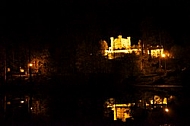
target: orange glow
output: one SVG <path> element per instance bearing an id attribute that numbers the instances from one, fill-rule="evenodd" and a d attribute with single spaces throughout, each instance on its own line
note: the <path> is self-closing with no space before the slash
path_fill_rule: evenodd
<path id="1" fill-rule="evenodd" d="M 20 103 L 24 103 L 24 101 L 20 101 Z"/>
<path id="2" fill-rule="evenodd" d="M 167 98 L 164 98 L 163 100 L 163 104 L 167 104 Z"/>
<path id="3" fill-rule="evenodd" d="M 7 72 L 10 72 L 10 68 L 7 68 Z"/>
<path id="4" fill-rule="evenodd" d="M 9 101 L 6 103 L 9 105 L 12 103 Z"/>
<path id="5" fill-rule="evenodd" d="M 169 112 L 169 109 L 167 108 L 165 108 L 165 112 Z"/>
<path id="6" fill-rule="evenodd" d="M 20 72 L 24 72 L 24 69 L 20 69 Z"/>
<path id="7" fill-rule="evenodd" d="M 140 40 L 138 44 L 139 45 L 133 45 L 132 47 L 131 42 L 131 37 L 123 38 L 122 39 L 122 35 L 119 35 L 118 38 L 110 37 L 111 42 L 111 46 L 107 48 L 106 50 L 107 46 L 104 51 L 103 49 L 104 54 L 102 55 L 107 56 L 108 56 L 108 59 L 114 59 L 118 57 L 120 57 L 120 54 L 127 53 L 127 54 L 130 53 L 135 52 L 136 56 L 137 55 L 141 54 L 142 48 L 141 50 Z M 164 51 L 163 47 L 160 45 L 158 45 L 155 47 L 150 46 L 150 51 L 149 51 L 145 53 L 151 54 L 152 57 L 159 57 L 161 56 L 162 57 L 167 55 L 165 54 L 162 56 L 162 55 Z M 115 58 L 115 54 L 118 54 L 118 56 L 116 57 Z"/>
<path id="8" fill-rule="evenodd" d="M 32 67 L 34 65 L 31 63 L 29 63 L 29 66 Z"/>
<path id="9" fill-rule="evenodd" d="M 164 54 L 161 55 L 163 58 L 167 56 Z"/>

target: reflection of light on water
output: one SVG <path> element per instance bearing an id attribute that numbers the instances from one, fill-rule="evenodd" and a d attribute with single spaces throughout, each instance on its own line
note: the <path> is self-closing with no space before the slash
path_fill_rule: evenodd
<path id="1" fill-rule="evenodd" d="M 9 101 L 6 103 L 9 105 L 12 103 Z"/>
<path id="2" fill-rule="evenodd" d="M 165 112 L 169 112 L 169 109 L 167 108 L 165 108 Z"/>
<path id="3" fill-rule="evenodd" d="M 127 104 L 111 104 L 107 105 L 107 108 L 120 107 L 131 107 L 131 105 L 135 105 L 135 103 L 131 103 L 133 104 L 129 103 Z"/>
<path id="4" fill-rule="evenodd" d="M 24 101 L 20 101 L 20 103 L 24 103 Z"/>
<path id="5" fill-rule="evenodd" d="M 167 98 L 166 97 L 162 98 L 164 99 L 160 98 L 161 97 L 156 95 L 153 97 L 155 98 L 150 100 L 150 104 L 167 104 Z"/>
<path id="6" fill-rule="evenodd" d="M 129 107 L 131 107 L 132 104 L 130 103 L 126 104 L 114 104 L 110 105 L 110 103 L 107 107 L 107 108 L 111 108 L 112 111 L 113 109 L 114 115 L 114 120 L 121 119 L 122 119 L 123 122 L 125 122 L 127 118 L 128 118 L 132 117 L 130 116 L 131 110 Z"/>
<path id="7" fill-rule="evenodd" d="M 151 95 L 149 98 L 145 99 L 137 100 L 137 103 L 118 104 L 117 105 L 114 99 L 111 100 L 110 98 L 108 102 L 106 102 L 106 106 L 105 106 L 109 112 L 112 111 L 113 111 L 114 116 L 114 120 L 120 119 L 124 122 L 125 122 L 127 118 L 131 118 L 131 116 L 132 112 L 136 112 L 133 109 L 131 113 L 131 107 L 135 106 L 135 104 L 137 108 L 138 107 L 151 110 L 159 108 L 163 108 L 165 112 L 169 112 L 169 109 L 168 108 L 165 109 L 166 106 L 167 108 L 168 101 L 169 100 L 173 98 L 173 96 L 167 97 L 163 97 L 156 95 Z"/>
<path id="8" fill-rule="evenodd" d="M 150 100 L 150 103 L 153 104 L 153 100 Z"/>
<path id="9" fill-rule="evenodd" d="M 125 122 L 127 118 L 128 118 L 132 117 L 130 115 L 130 108 L 115 108 L 113 109 L 114 113 L 114 120 L 121 119 L 122 119 L 123 122 Z"/>

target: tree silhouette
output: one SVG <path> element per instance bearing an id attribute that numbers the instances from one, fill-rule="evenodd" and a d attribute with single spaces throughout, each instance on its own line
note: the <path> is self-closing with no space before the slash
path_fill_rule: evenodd
<path id="1" fill-rule="evenodd" d="M 124 79 L 134 77 L 140 76 L 138 75 L 142 72 L 140 70 L 140 66 L 141 60 L 140 62 L 140 57 L 138 56 L 134 53 L 131 54 L 125 54 L 124 56 L 117 59 L 113 60 L 112 67 L 112 71 L 115 75 L 116 74 L 117 79 L 119 83 L 123 81 Z"/>
<path id="2" fill-rule="evenodd" d="M 50 75 L 51 67 L 49 57 L 50 55 L 48 49 L 42 49 L 40 50 L 32 50 L 31 53 L 31 63 L 33 64 L 32 68 L 34 73 L 41 75 L 48 76 L 46 75 Z"/>
<path id="3" fill-rule="evenodd" d="M 160 27 L 157 21 L 156 23 L 156 19 L 152 17 L 148 17 L 144 19 L 141 23 L 140 28 L 141 26 L 142 41 L 144 42 L 145 46 L 146 49 L 146 46 L 151 45 L 160 45 L 160 44 L 164 46 L 164 49 L 169 50 L 173 44 L 174 42 L 173 38 L 168 30 L 163 28 L 161 25 Z"/>
<path id="4" fill-rule="evenodd" d="M 107 59 L 100 53 L 98 52 L 101 52 L 101 48 L 98 47 L 98 45 L 99 44 L 95 45 L 88 43 L 88 44 L 84 42 L 82 43 L 77 46 L 76 53 L 76 67 L 78 71 L 78 72 L 85 73 L 107 73 L 109 70 L 109 66 L 108 66 L 109 64 L 108 59 Z"/>
<path id="5" fill-rule="evenodd" d="M 100 48 L 100 52 L 103 56 L 105 54 L 105 50 L 109 49 L 108 48 L 108 45 L 106 41 L 104 40 L 100 40 L 99 42 Z"/>
<path id="6" fill-rule="evenodd" d="M 155 28 L 154 19 L 153 17 L 150 17 L 146 18 L 142 21 L 140 26 L 141 28 L 142 37 L 142 41 L 144 42 L 146 48 L 146 45 L 155 44 L 153 45 L 158 45 L 160 44 L 158 40 L 159 39 L 159 35 L 156 26 Z"/>

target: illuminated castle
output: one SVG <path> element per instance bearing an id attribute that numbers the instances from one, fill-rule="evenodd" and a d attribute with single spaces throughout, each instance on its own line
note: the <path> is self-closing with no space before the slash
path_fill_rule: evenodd
<path id="1" fill-rule="evenodd" d="M 138 42 L 138 45 L 135 45 L 131 46 L 131 37 L 123 38 L 122 39 L 122 35 L 119 35 L 118 38 L 110 37 L 111 43 L 111 45 L 108 50 L 105 50 L 105 54 L 108 58 L 109 59 L 114 59 L 118 57 L 122 56 L 122 54 L 130 53 L 134 52 L 135 54 L 140 55 L 142 51 L 143 48 L 143 53 L 145 54 L 149 54 L 153 57 L 158 57 L 162 55 L 164 51 L 163 47 L 158 45 L 156 46 L 150 46 L 145 49 L 144 47 L 145 46 L 141 44 L 141 41 Z"/>

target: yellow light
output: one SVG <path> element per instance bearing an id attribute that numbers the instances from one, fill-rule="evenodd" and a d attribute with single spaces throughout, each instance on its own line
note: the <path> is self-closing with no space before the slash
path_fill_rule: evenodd
<path id="1" fill-rule="evenodd" d="M 127 107 L 127 104 L 115 104 L 116 107 Z"/>
<path id="2" fill-rule="evenodd" d="M 167 108 L 165 108 L 165 112 L 169 112 L 169 109 Z"/>
<path id="3" fill-rule="evenodd" d="M 9 101 L 6 103 L 9 105 L 12 103 Z"/>
<path id="4" fill-rule="evenodd" d="M 20 69 L 20 72 L 24 72 L 24 69 Z"/>
<path id="5" fill-rule="evenodd" d="M 167 55 L 163 54 L 160 56 L 164 57 Z"/>
<path id="6" fill-rule="evenodd" d="M 150 104 L 153 104 L 153 100 L 150 100 Z"/>
<path id="7" fill-rule="evenodd" d="M 20 101 L 20 103 L 24 103 L 24 101 Z"/>
<path id="8" fill-rule="evenodd" d="M 10 72 L 10 68 L 7 68 L 7 72 Z"/>
<path id="9" fill-rule="evenodd" d="M 131 105 L 131 103 L 129 103 L 128 106 L 129 108 Z"/>
<path id="10" fill-rule="evenodd" d="M 32 67 L 34 65 L 31 63 L 29 63 L 29 66 Z"/>
<path id="11" fill-rule="evenodd" d="M 163 103 L 163 104 L 167 104 L 167 98 L 164 98 Z"/>
<path id="12" fill-rule="evenodd" d="M 113 105 L 108 105 L 107 108 L 113 107 Z"/>

